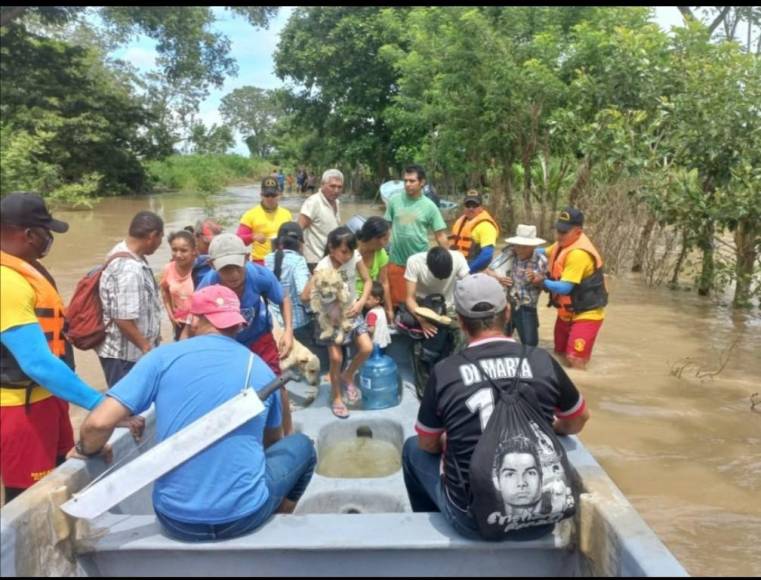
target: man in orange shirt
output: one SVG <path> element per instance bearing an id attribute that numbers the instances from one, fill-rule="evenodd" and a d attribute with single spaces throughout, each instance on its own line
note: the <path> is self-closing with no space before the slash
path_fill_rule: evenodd
<path id="1" fill-rule="evenodd" d="M 249 210 L 243 215 L 236 233 L 246 245 L 251 244 L 251 261 L 263 266 L 265 256 L 272 251 L 271 241 L 277 234 L 281 225 L 292 220 L 292 213 L 285 208 L 279 206 L 279 197 L 282 192 L 275 177 L 266 177 L 261 183 L 261 200 L 260 204 Z"/>
<path id="2" fill-rule="evenodd" d="M 589 361 L 594 343 L 604 318 L 604 309 L 608 299 L 603 271 L 603 261 L 598 251 L 583 231 L 584 214 L 576 208 L 567 207 L 560 214 L 556 224 L 556 242 L 546 249 L 549 273 L 546 278 L 540 274 L 534 274 L 532 281 L 535 285 L 544 287 L 550 292 L 552 304 L 559 309 L 554 332 L 555 353 L 565 356 L 571 367 L 583 369 Z"/>

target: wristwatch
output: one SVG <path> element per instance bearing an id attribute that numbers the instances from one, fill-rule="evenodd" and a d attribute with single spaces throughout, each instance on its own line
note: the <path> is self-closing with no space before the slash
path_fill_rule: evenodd
<path id="1" fill-rule="evenodd" d="M 102 448 L 97 450 L 98 451 L 88 453 L 84 451 L 81 444 L 81 440 L 75 444 L 75 450 L 78 454 L 87 458 L 95 457 L 101 453 Z"/>

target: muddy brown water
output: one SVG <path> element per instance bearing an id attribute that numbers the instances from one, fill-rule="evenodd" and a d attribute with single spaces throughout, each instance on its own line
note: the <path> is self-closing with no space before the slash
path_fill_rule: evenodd
<path id="1" fill-rule="evenodd" d="M 692 575 L 761 575 L 761 413 L 750 411 L 750 396 L 761 389 L 761 321 L 757 312 L 736 314 L 690 294 L 650 289 L 633 277 L 612 278 L 612 294 L 589 370 L 568 372 L 589 402 L 592 418 L 580 438 L 658 535 Z M 56 236 L 50 256 L 45 259 L 67 303 L 79 277 L 102 260 L 108 250 L 124 237 L 133 214 L 146 208 L 163 215 L 167 233 L 193 223 L 205 213 L 200 197 L 181 193 L 104 199 L 91 211 L 60 211 L 55 214 L 70 223 L 69 233 Z M 226 231 L 234 231 L 239 217 L 258 200 L 257 187 L 233 187 L 214 199 L 216 216 L 228 219 Z M 680 379 L 669 372 L 690 358 L 706 372 L 718 368 L 720 355 L 736 340 L 725 369 L 712 379 L 697 380 L 687 368 Z M 95 353 L 76 351 L 78 370 L 85 380 L 101 390 L 106 387 Z M 345 201 L 341 212 L 344 222 L 355 214 L 382 214 L 381 205 Z M 540 345 L 551 349 L 554 312 L 540 307 Z M 148 260 L 157 273 L 170 258 L 167 242 Z M 288 194 L 282 203 L 296 214 L 303 198 Z M 73 420 L 77 426 L 85 413 L 72 409 Z M 171 337 L 167 320 L 162 328 L 165 342 Z"/>

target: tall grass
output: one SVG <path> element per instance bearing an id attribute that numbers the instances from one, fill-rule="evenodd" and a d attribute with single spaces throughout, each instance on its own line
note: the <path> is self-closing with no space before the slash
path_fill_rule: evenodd
<path id="1" fill-rule="evenodd" d="M 157 190 L 169 190 L 212 195 L 221 192 L 225 186 L 233 182 L 249 179 L 258 179 L 271 172 L 271 163 L 260 159 L 253 159 L 237 155 L 175 155 L 160 161 L 150 161 L 146 163 L 146 169 L 151 181 L 152 187 Z"/>

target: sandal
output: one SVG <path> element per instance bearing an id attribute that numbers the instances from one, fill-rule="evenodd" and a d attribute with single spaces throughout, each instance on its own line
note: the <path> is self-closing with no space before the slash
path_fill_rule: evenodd
<path id="1" fill-rule="evenodd" d="M 361 391 L 355 386 L 353 382 L 348 382 L 350 383 L 346 383 L 346 395 L 349 403 L 354 403 L 358 402 L 361 398 Z"/>
<path id="2" fill-rule="evenodd" d="M 345 404 L 341 401 L 339 402 L 334 402 L 331 406 L 331 410 L 334 415 L 340 419 L 347 419 L 349 416 L 349 412 Z"/>

